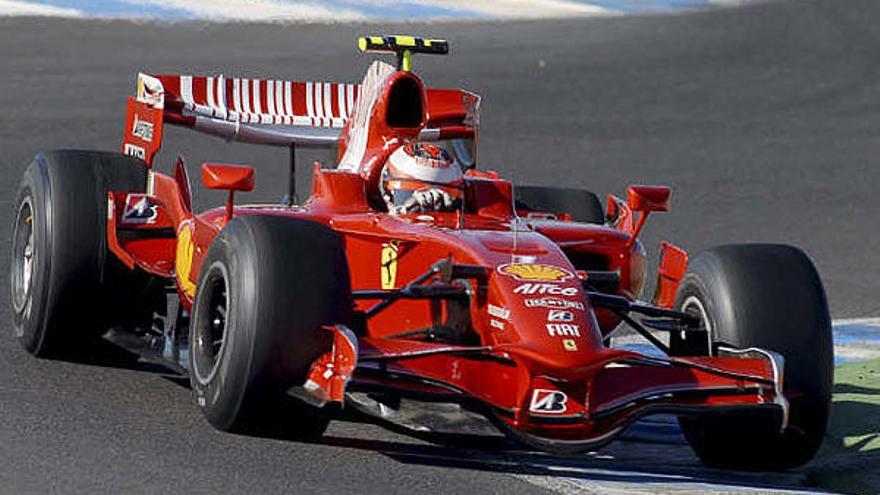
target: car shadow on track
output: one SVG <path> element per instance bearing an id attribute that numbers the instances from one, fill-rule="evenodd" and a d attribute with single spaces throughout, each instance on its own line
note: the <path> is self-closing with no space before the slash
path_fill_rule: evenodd
<path id="1" fill-rule="evenodd" d="M 81 352 L 74 355 L 55 357 L 55 360 L 77 364 L 159 374 L 178 374 L 176 371 L 161 363 L 145 360 L 137 354 L 105 340 L 100 339 L 89 343 L 88 352 Z"/>
<path id="2" fill-rule="evenodd" d="M 662 485 L 703 484 L 722 487 L 752 488 L 757 490 L 802 489 L 807 477 L 800 472 L 775 474 L 735 472 L 710 469 L 702 466 L 677 432 L 672 420 L 638 423 L 617 441 L 596 452 L 570 456 L 558 456 L 532 451 L 502 436 L 422 432 L 372 417 L 348 408 L 335 414 L 335 421 L 351 424 L 374 425 L 404 436 L 402 440 L 396 441 L 373 437 L 368 428 L 357 430 L 357 437 L 330 434 L 306 443 L 378 453 L 401 463 L 502 473 L 526 477 L 559 478 L 587 483 L 655 483 L 657 491 L 663 491 Z M 179 387 L 189 389 L 188 377 L 171 368 L 143 359 L 108 342 L 103 348 L 77 363 L 154 373 Z M 278 404 L 274 420 L 265 422 L 259 429 L 241 433 L 249 437 L 296 442 L 305 442 L 296 432 L 285 427 L 285 419 L 289 420 L 298 404 L 297 399 L 290 397 Z"/>
<path id="3" fill-rule="evenodd" d="M 869 454 L 871 450 L 876 450 L 875 454 L 880 454 L 880 410 L 880 406 L 856 401 L 846 400 L 835 402 L 832 407 L 832 416 L 833 440 L 838 442 L 842 448 L 851 452 Z"/>
<path id="4" fill-rule="evenodd" d="M 810 480 L 819 485 L 848 493 L 880 493 L 880 387 L 875 387 L 876 379 L 868 386 L 850 383 L 837 383 L 834 388 L 835 400 L 832 405 L 830 422 L 825 444 L 817 459 L 809 469 Z"/>
<path id="5" fill-rule="evenodd" d="M 597 452 L 566 456 L 559 456 L 531 450 L 503 436 L 465 435 L 419 432 L 353 411 L 345 411 L 337 420 L 342 421 L 372 424 L 412 438 L 411 442 L 369 438 L 355 438 L 338 435 L 326 435 L 316 443 L 341 448 L 376 452 L 402 463 L 448 468 L 480 470 L 527 477 L 562 478 L 576 482 L 592 483 L 603 482 L 633 484 L 654 483 L 656 491 L 664 492 L 663 485 L 679 487 L 683 483 L 711 485 L 723 491 L 724 487 L 751 488 L 761 491 L 786 489 L 805 490 L 806 476 L 800 472 L 778 473 L 774 474 L 726 471 L 707 468 L 701 464 L 680 435 L 655 431 L 667 429 L 672 418 L 665 418 L 655 423 L 647 422 L 638 423 L 618 441 L 608 445 Z"/>
<path id="6" fill-rule="evenodd" d="M 693 457 L 679 464 L 687 454 L 673 451 L 688 448 L 679 446 L 658 446 L 646 453 L 645 445 L 637 442 L 624 441 L 595 453 L 564 457 L 524 450 L 515 445 L 505 444 L 501 441 L 485 448 L 453 448 L 439 445 L 332 436 L 324 436 L 320 443 L 341 448 L 364 450 L 380 453 L 398 462 L 436 467 L 477 470 L 529 477 L 558 478 L 587 483 L 617 483 L 634 484 L 653 483 L 656 491 L 663 492 L 662 484 L 677 488 L 683 483 L 711 485 L 717 487 L 753 488 L 757 490 L 804 489 L 805 478 L 799 474 L 787 474 L 773 475 L 724 471 L 705 468 Z"/>

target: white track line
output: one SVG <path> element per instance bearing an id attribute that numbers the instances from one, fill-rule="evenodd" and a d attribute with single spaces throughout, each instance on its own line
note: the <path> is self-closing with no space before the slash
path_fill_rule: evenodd
<path id="1" fill-rule="evenodd" d="M 198 18 L 217 21 L 294 21 L 317 22 L 329 21 L 342 22 L 361 21 L 371 18 L 382 18 L 381 14 L 375 14 L 376 7 L 386 0 L 350 0 L 323 5 L 319 2 L 301 0 L 114 0 L 106 2 L 117 7 L 128 4 L 141 9 L 171 9 L 186 12 Z M 580 1 L 564 0 L 476 0 L 410 0 L 410 4 L 457 10 L 470 17 L 501 19 L 525 19 L 582 17 L 620 13 Z M 80 17 L 91 14 L 72 8 L 57 7 L 26 0 L 0 0 L 0 16 L 11 15 L 30 15 L 72 17 Z M 157 10 L 155 15 L 162 17 L 162 10 Z M 68 0 L 71 5 L 77 4 Z"/>
<path id="2" fill-rule="evenodd" d="M 187 11 L 201 18 L 211 20 L 260 21 L 326 21 L 331 20 L 340 22 L 361 21 L 366 17 L 354 8 L 336 8 L 323 6 L 318 2 L 283 2 L 275 0 L 128 0 L 135 5 L 150 6 Z M 351 6 L 356 7 L 357 2 L 353 2 Z"/>
<path id="3" fill-rule="evenodd" d="M 753 486 L 738 486 L 728 481 L 721 481 L 717 483 L 690 479 L 678 480 L 662 480 L 644 481 L 645 476 L 635 472 L 632 481 L 594 481 L 589 479 L 533 475 L 514 475 L 516 478 L 551 492 L 566 495 L 651 495 L 659 493 L 682 495 L 726 495 L 737 494 L 760 495 L 769 494 L 812 495 L 828 493 L 812 487 L 794 487 L 788 488 Z M 621 473 L 616 470 L 608 470 L 609 475 L 616 477 Z M 602 473 L 592 473 L 602 477 Z M 649 474 L 648 478 L 657 478 Z"/>
<path id="4" fill-rule="evenodd" d="M 848 318 L 836 319 L 832 321 L 832 326 L 855 325 L 859 325 L 880 326 L 880 317 L 864 317 L 862 318 Z"/>
<path id="5" fill-rule="evenodd" d="M 441 7 L 454 8 L 482 14 L 501 19 L 519 18 L 523 19 L 546 18 L 554 18 L 574 16 L 586 16 L 607 15 L 613 11 L 583 2 L 564 0 L 494 0 L 490 2 L 474 0 L 418 0 L 423 4 Z"/>
<path id="6" fill-rule="evenodd" d="M 72 18 L 83 17 L 85 13 L 73 8 L 66 8 L 24 1 L 10 0 L 0 0 L 0 15 L 5 16 L 38 16 L 61 17 L 67 17 Z"/>

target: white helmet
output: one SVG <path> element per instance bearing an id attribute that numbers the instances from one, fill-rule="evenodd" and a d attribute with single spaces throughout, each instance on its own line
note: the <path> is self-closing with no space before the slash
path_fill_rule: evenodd
<path id="1" fill-rule="evenodd" d="M 443 148 L 435 144 L 411 143 L 399 147 L 389 157 L 383 173 L 381 183 L 383 197 L 390 208 L 400 209 L 418 191 L 429 190 L 440 190 L 452 200 L 460 199 L 462 195 L 463 174 L 461 168 L 454 158 Z"/>

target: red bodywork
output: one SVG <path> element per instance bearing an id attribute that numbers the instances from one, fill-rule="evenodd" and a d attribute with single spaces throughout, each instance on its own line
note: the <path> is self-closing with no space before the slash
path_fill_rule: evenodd
<path id="1" fill-rule="evenodd" d="M 609 195 L 607 225 L 585 224 L 562 220 L 565 214 L 520 217 L 514 209 L 512 184 L 492 173 L 470 171 L 466 176 L 466 211 L 394 216 L 383 211 L 377 196 L 378 173 L 387 156 L 401 144 L 415 139 L 476 138 L 476 96 L 463 91 L 428 89 L 410 72 L 377 70 L 378 76 L 351 91 L 359 100 L 345 100 L 346 85 L 326 86 L 334 102 L 329 116 L 345 117 L 338 139 L 341 169 L 314 169 L 312 196 L 301 206 L 267 205 L 233 206 L 232 190 L 248 190 L 254 185 L 251 169 L 206 163 L 201 171 L 204 186 L 230 190 L 230 204 L 194 214 L 186 170 L 179 162 L 173 177 L 151 171 L 147 198 L 156 215 L 148 222 L 134 223 L 124 217 L 129 195 L 111 194 L 107 228 L 110 248 L 127 266 L 176 281 L 183 307 L 190 308 L 203 259 L 213 239 L 234 216 L 277 215 L 324 223 L 338 233 L 345 246 L 353 291 L 394 291 L 423 276 L 440 260 L 481 269 L 480 276 L 449 280 L 437 272 L 421 283 L 465 286 L 470 296 L 466 305 L 445 300 L 400 299 L 388 304 L 378 298 L 357 298 L 355 312 L 363 318 L 357 330 L 357 356 L 334 351 L 332 344 L 316 370 L 326 371 L 325 363 L 344 360 L 354 375 L 342 376 L 325 390 L 326 400 L 342 400 L 346 379 L 351 386 L 468 404 L 492 417 L 504 429 L 541 444 L 594 445 L 607 440 L 634 419 L 654 411 L 697 412 L 725 407 L 770 408 L 785 413 L 777 362 L 762 353 L 716 357 L 658 358 L 604 346 L 603 337 L 621 322 L 611 310 L 593 308 L 583 288 L 589 269 L 620 273 L 619 295 L 636 301 L 645 283 L 645 253 L 637 237 L 649 213 L 669 209 L 669 188 L 632 186 L 625 201 Z M 131 132 L 138 118 L 161 130 L 162 121 L 199 128 L 198 116 L 187 108 L 197 108 L 200 91 L 237 91 L 238 80 L 193 82 L 188 96 L 176 76 L 157 76 L 164 86 L 160 101 L 140 90 L 138 100 L 130 99 L 124 147 L 142 146 L 148 167 L 160 143 L 136 141 Z M 664 242 L 654 303 L 670 308 L 687 263 L 686 252 Z M 392 125 L 389 116 L 401 83 L 416 91 L 420 119 L 410 118 L 404 127 Z M 471 341 L 456 344 L 432 342 L 407 332 L 444 326 L 460 327 Z M 364 147 L 353 166 L 351 149 L 355 145 Z M 307 284 L 308 280 L 291 280 L 290 284 Z"/>

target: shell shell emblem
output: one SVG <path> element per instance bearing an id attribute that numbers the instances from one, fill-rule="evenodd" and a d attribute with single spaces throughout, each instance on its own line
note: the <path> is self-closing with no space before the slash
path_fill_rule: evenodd
<path id="1" fill-rule="evenodd" d="M 559 267 L 539 264 L 506 264 L 498 267 L 498 272 L 507 275 L 521 281 L 536 281 L 561 282 L 573 278 L 573 274 L 567 270 Z"/>

